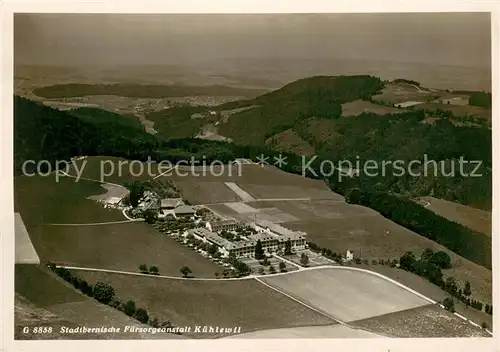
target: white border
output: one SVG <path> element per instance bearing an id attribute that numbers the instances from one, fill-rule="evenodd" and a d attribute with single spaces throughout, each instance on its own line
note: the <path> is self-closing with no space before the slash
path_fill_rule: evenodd
<path id="1" fill-rule="evenodd" d="M 125 351 L 141 351 L 153 349 L 163 350 L 244 351 L 266 350 L 303 351 L 328 351 L 332 350 L 361 351 L 427 351 L 432 350 L 475 351 L 493 351 L 495 345 L 500 346 L 497 333 L 494 338 L 484 339 L 403 339 L 373 339 L 255 340 L 220 340 L 122 341 L 17 341 L 13 341 L 13 285 L 14 239 L 12 140 L 13 52 L 13 25 L 12 16 L 13 12 L 50 13 L 70 13 L 75 12 L 98 13 L 104 12 L 117 13 L 307 13 L 339 12 L 344 13 L 387 12 L 495 12 L 492 16 L 492 91 L 494 99 L 493 116 L 493 170 L 497 170 L 499 166 L 500 137 L 498 132 L 499 104 L 499 56 L 500 4 L 496 1 L 477 1 L 421 0 L 415 1 L 351 0 L 343 2 L 309 0 L 305 1 L 289 0 L 244 0 L 185 0 L 176 2 L 135 0 L 131 1 L 70 1 L 54 0 L 50 1 L 0 0 L 2 44 L 1 66 L 2 90 L 0 105 L 3 109 L 1 128 L 0 159 L 1 163 L 0 184 L 2 199 L 0 214 L 1 259 L 2 315 L 0 350 L 13 351 L 51 351 L 58 350 L 87 351 L 100 347 Z M 493 219 L 493 273 L 499 273 L 498 241 L 500 210 L 500 191 L 498 183 L 494 181 Z M 494 275 L 493 286 L 493 305 L 498 313 L 499 280 Z M 494 330 L 498 332 L 500 318 L 497 313 L 494 317 Z M 495 172 L 494 180 L 498 179 Z"/>

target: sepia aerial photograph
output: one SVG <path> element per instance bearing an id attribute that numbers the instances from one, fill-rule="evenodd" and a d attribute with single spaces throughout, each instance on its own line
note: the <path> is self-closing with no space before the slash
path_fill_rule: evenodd
<path id="1" fill-rule="evenodd" d="M 208 14 L 14 13 L 13 181 L 15 234 L 14 303 L 14 340 L 319 339 L 442 338 L 489 338 L 493 337 L 492 212 L 492 41 L 490 12 L 424 13 Z"/>

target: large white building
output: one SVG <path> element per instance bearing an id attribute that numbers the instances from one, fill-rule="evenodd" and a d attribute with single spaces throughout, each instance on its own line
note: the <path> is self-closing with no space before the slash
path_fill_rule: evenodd
<path id="1" fill-rule="evenodd" d="M 262 234 L 267 234 L 275 236 L 278 242 L 278 248 L 284 248 L 285 243 L 290 239 L 292 250 L 301 250 L 306 248 L 306 242 L 305 237 L 307 234 L 301 231 L 294 231 L 286 228 L 278 224 L 276 224 L 266 220 L 259 220 L 251 224 L 252 227 Z"/>
<path id="2" fill-rule="evenodd" d="M 206 228 L 211 231 L 213 232 L 228 231 L 233 231 L 238 229 L 242 227 L 242 224 L 234 220 L 221 220 L 217 221 L 210 221 L 206 222 Z"/>
<path id="3" fill-rule="evenodd" d="M 285 248 L 286 242 L 290 240 L 292 250 L 301 250 L 306 248 L 306 241 L 305 239 L 306 233 L 299 231 L 293 231 L 268 221 L 259 221 L 249 225 L 258 232 L 255 234 L 247 235 L 241 240 L 232 242 L 218 235 L 214 232 L 225 230 L 228 231 L 235 230 L 243 226 L 243 225 L 235 221 L 206 222 L 206 228 L 199 228 L 192 231 L 193 235 L 204 240 L 217 245 L 221 253 L 225 256 L 233 254 L 237 257 L 254 257 L 257 242 L 260 240 L 264 252 L 269 254 L 274 253 Z"/>

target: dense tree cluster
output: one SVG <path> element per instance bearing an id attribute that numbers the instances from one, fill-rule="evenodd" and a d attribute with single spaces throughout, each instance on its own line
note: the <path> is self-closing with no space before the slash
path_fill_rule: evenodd
<path id="1" fill-rule="evenodd" d="M 401 78 L 398 78 L 393 81 L 395 83 L 403 83 L 415 85 L 419 87 L 420 87 L 421 84 L 419 82 L 412 80 L 405 79 Z"/>
<path id="2" fill-rule="evenodd" d="M 234 255 L 230 255 L 228 258 L 228 263 L 232 265 L 235 268 L 237 277 L 241 277 L 246 276 L 251 274 L 251 268 L 245 263 L 237 259 Z"/>
<path id="3" fill-rule="evenodd" d="M 491 108 L 492 106 L 492 94 L 487 92 L 474 92 L 470 95 L 469 99 L 469 103 L 470 105 L 482 107 L 487 108 Z"/>

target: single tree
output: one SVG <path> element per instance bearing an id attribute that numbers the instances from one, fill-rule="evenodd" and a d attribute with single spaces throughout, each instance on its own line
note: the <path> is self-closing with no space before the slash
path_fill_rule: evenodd
<path id="1" fill-rule="evenodd" d="M 453 313 L 455 312 L 454 302 L 453 298 L 449 297 L 448 297 L 443 300 L 443 302 L 444 308 L 449 311 Z"/>
<path id="2" fill-rule="evenodd" d="M 270 264 L 270 262 L 268 258 L 266 257 L 265 256 L 262 262 L 262 265 L 267 266 L 271 265 Z"/>
<path id="3" fill-rule="evenodd" d="M 126 315 L 130 316 L 134 316 L 134 315 L 136 311 L 136 306 L 134 301 L 130 300 L 124 305 L 123 310 L 123 311 Z"/>
<path id="4" fill-rule="evenodd" d="M 454 296 L 456 296 L 457 292 L 457 284 L 455 278 L 451 276 L 450 276 L 446 279 L 445 284 L 445 288 L 447 292 Z"/>
<path id="5" fill-rule="evenodd" d="M 158 319 L 158 318 L 154 317 L 156 318 L 153 318 L 153 319 L 149 321 L 149 325 L 155 328 L 159 328 L 160 327 L 160 323 Z"/>
<path id="6" fill-rule="evenodd" d="M 291 240 L 289 239 L 285 242 L 284 255 L 292 255 L 292 247 Z"/>
<path id="7" fill-rule="evenodd" d="M 143 273 L 147 273 L 148 271 L 147 265 L 145 264 L 141 264 L 139 267 L 140 272 Z"/>
<path id="8" fill-rule="evenodd" d="M 421 256 L 421 260 L 425 262 L 426 262 L 430 261 L 434 253 L 430 248 L 427 248 L 422 252 Z"/>
<path id="9" fill-rule="evenodd" d="M 280 261 L 279 264 L 279 269 L 281 272 L 285 272 L 287 271 L 286 266 L 286 264 L 282 261 Z"/>
<path id="10" fill-rule="evenodd" d="M 215 272 L 215 275 L 216 279 L 220 279 L 221 274 L 219 272 Z"/>
<path id="11" fill-rule="evenodd" d="M 269 268 L 269 273 L 271 274 L 275 274 L 276 272 L 276 268 L 275 270 L 274 266 L 271 265 Z"/>
<path id="12" fill-rule="evenodd" d="M 265 271 L 263 267 L 259 267 L 258 272 L 260 275 L 264 275 L 265 273 Z"/>
<path id="13" fill-rule="evenodd" d="M 93 288 L 93 295 L 95 299 L 102 303 L 107 304 L 114 298 L 114 294 L 115 294 L 113 287 L 108 284 L 101 282 L 97 282 L 95 286 Z"/>
<path id="14" fill-rule="evenodd" d="M 260 260 L 264 258 L 265 256 L 261 241 L 260 242 L 260 238 L 255 245 L 255 250 L 254 255 L 257 260 Z"/>
<path id="15" fill-rule="evenodd" d="M 449 255 L 445 252 L 444 251 L 440 251 L 433 254 L 430 260 L 430 262 L 442 269 L 447 269 L 451 268 L 451 259 Z"/>
<path id="16" fill-rule="evenodd" d="M 185 266 L 181 267 L 180 271 L 183 276 L 183 277 L 187 278 L 192 272 L 192 271 L 189 267 Z"/>
<path id="17" fill-rule="evenodd" d="M 157 221 L 158 217 L 158 213 L 150 209 L 146 209 L 148 210 L 143 211 L 142 215 L 146 223 L 151 224 L 155 223 Z"/>
<path id="18" fill-rule="evenodd" d="M 481 324 L 481 328 L 484 329 L 489 329 L 489 326 L 487 322 L 483 321 Z"/>
<path id="19" fill-rule="evenodd" d="M 159 270 L 158 267 L 155 266 L 151 266 L 149 270 L 149 273 L 154 275 L 158 275 L 159 274 Z"/>
<path id="20" fill-rule="evenodd" d="M 213 244 L 211 244 L 207 249 L 207 251 L 210 255 L 214 256 L 218 253 L 218 249 L 217 245 Z"/>
<path id="21" fill-rule="evenodd" d="M 407 271 L 413 272 L 412 271 L 414 270 L 414 266 L 416 262 L 416 259 L 414 254 L 410 251 L 403 253 L 403 256 L 399 259 L 400 266 L 401 268 Z"/>
<path id="22" fill-rule="evenodd" d="M 133 317 L 139 321 L 145 324 L 147 324 L 149 320 L 149 316 L 146 310 L 142 308 L 138 308 L 140 309 L 137 309 Z"/>
<path id="23" fill-rule="evenodd" d="M 306 266 L 308 266 L 309 262 L 309 257 L 304 253 L 302 253 L 301 256 L 300 261 L 301 265 Z"/>
<path id="24" fill-rule="evenodd" d="M 226 268 L 224 269 L 222 274 L 224 278 L 228 278 L 230 276 L 231 272 L 228 268 Z"/>
<path id="25" fill-rule="evenodd" d="M 134 207 L 138 207 L 137 206 L 141 197 L 143 196 L 145 189 L 144 185 L 140 182 L 139 181 L 135 181 L 129 188 L 130 189 L 129 200 L 130 204 Z"/>
<path id="26" fill-rule="evenodd" d="M 469 281 L 466 281 L 464 286 L 463 293 L 466 297 L 469 297 L 471 294 L 471 286 Z"/>

